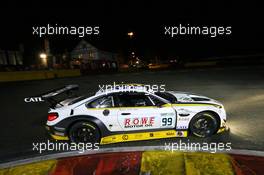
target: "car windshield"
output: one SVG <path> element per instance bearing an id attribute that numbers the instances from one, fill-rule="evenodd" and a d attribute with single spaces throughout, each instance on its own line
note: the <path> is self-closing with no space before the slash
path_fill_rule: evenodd
<path id="1" fill-rule="evenodd" d="M 155 92 L 155 95 L 159 96 L 167 100 L 171 103 L 176 103 L 177 102 L 177 98 L 171 94 L 167 92 Z"/>

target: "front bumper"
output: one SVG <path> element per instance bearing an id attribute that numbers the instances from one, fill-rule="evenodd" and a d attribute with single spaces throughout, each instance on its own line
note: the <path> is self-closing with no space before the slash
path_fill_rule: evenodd
<path id="1" fill-rule="evenodd" d="M 228 126 L 227 125 L 223 125 L 225 126 L 220 127 L 217 132 L 217 133 L 221 133 L 227 131 L 229 131 L 230 130 Z"/>

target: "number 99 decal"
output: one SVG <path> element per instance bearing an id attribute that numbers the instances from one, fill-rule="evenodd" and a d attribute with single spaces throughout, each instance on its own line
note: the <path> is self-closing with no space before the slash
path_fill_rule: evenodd
<path id="1" fill-rule="evenodd" d="M 162 118 L 161 123 L 161 127 L 169 127 L 173 126 L 173 119 L 171 118 Z"/>
<path id="2" fill-rule="evenodd" d="M 172 124 L 172 118 L 162 118 L 162 126 L 171 126 Z"/>
<path id="3" fill-rule="evenodd" d="M 161 114 L 161 118 L 160 127 L 163 128 L 174 128 L 175 126 L 175 114 L 171 113 L 163 113 L 165 114 Z"/>

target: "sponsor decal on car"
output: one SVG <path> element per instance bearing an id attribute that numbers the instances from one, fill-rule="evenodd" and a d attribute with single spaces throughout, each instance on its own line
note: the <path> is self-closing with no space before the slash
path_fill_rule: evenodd
<path id="1" fill-rule="evenodd" d="M 114 135 L 103 137 L 100 144 L 106 144 L 122 142 L 132 141 L 147 140 L 164 138 L 181 137 L 187 137 L 187 131 L 166 130 L 165 130 L 164 131 L 146 132 L 139 133 L 123 134 Z"/>
<path id="2" fill-rule="evenodd" d="M 40 97 L 26 97 L 25 99 L 24 97 L 24 102 L 27 103 L 31 103 L 44 102 L 44 100 Z"/>
<path id="3" fill-rule="evenodd" d="M 167 132 L 166 135 L 169 136 L 174 136 L 175 134 L 175 132 Z"/>
<path id="4" fill-rule="evenodd" d="M 191 118 L 185 117 L 178 117 L 177 121 L 189 121 L 190 119 Z"/>
<path id="5" fill-rule="evenodd" d="M 176 129 L 187 129 L 187 126 L 177 126 Z"/>
<path id="6" fill-rule="evenodd" d="M 127 128 L 133 128 L 148 127 L 152 127 L 154 125 L 155 117 L 144 117 L 140 118 L 139 117 L 135 118 L 125 118 L 124 121 L 124 127 Z"/>
<path id="7" fill-rule="evenodd" d="M 124 140 L 128 140 L 128 135 L 123 135 L 122 138 Z"/>

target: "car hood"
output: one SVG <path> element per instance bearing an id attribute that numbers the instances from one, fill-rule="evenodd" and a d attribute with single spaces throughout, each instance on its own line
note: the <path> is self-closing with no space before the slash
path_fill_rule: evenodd
<path id="1" fill-rule="evenodd" d="M 221 103 L 211 98 L 201 95 L 193 93 L 188 92 L 176 91 L 168 91 L 168 93 L 169 93 L 176 97 L 178 102 L 185 102 L 202 103 L 211 103 L 215 104 L 222 105 Z"/>

